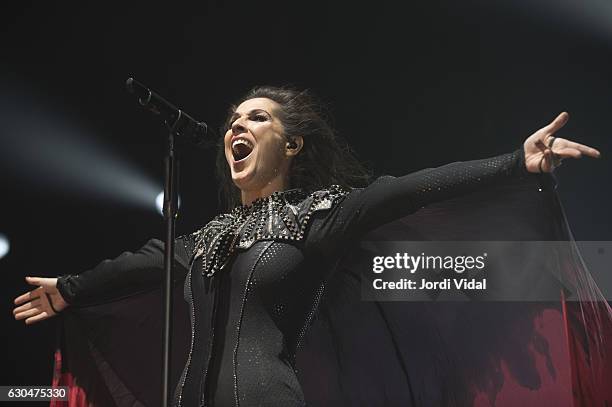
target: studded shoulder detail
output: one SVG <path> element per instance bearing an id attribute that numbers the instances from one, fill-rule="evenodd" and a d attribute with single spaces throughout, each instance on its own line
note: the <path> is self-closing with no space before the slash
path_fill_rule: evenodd
<path id="1" fill-rule="evenodd" d="M 303 240 L 305 232 L 312 214 L 317 211 L 330 209 L 335 203 L 348 194 L 349 190 L 338 185 L 332 185 L 328 189 L 316 191 L 309 194 L 299 189 L 284 191 L 278 191 L 267 197 L 258 199 L 250 205 L 243 205 L 237 207 L 229 213 L 219 215 L 202 228 L 190 235 L 194 242 L 194 258 L 203 257 L 203 274 L 209 277 L 225 266 L 236 249 L 248 250 L 255 242 L 263 240 L 274 240 L 297 241 Z"/>

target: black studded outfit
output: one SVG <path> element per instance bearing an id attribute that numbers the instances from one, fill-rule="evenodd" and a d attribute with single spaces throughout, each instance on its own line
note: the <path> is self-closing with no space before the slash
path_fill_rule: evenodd
<path id="1" fill-rule="evenodd" d="M 177 266 L 187 273 L 184 288 L 184 296 L 189 305 L 192 330 L 189 355 L 175 392 L 175 405 L 180 406 L 304 406 L 305 398 L 295 371 L 296 355 L 338 260 L 349 246 L 371 229 L 414 212 L 425 205 L 481 189 L 509 177 L 526 175 L 523 151 L 519 151 L 487 159 L 454 163 L 435 169 L 427 169 L 401 177 L 380 177 L 366 188 L 349 190 L 336 186 L 310 193 L 299 190 L 277 192 L 250 205 L 237 207 L 232 212 L 218 216 L 195 233 L 177 239 Z M 163 243 L 152 240 L 137 252 L 125 254 L 78 275 L 63 276 L 58 281 L 58 288 L 69 304 L 81 306 L 127 296 L 149 286 L 158 285 L 161 273 L 151 271 L 163 268 Z"/>

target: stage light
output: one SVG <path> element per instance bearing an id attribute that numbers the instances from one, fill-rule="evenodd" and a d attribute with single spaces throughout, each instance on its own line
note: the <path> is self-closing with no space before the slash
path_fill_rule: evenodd
<path id="1" fill-rule="evenodd" d="M 164 197 L 164 193 L 162 190 L 157 196 L 155 200 L 155 205 L 158 213 L 163 216 L 163 209 Z M 181 202 L 180 195 L 178 198 L 178 208 L 176 209 L 180 208 Z"/>
<path id="2" fill-rule="evenodd" d="M 8 253 L 10 249 L 10 243 L 8 237 L 3 234 L 0 234 L 0 259 L 6 256 Z"/>
<path id="3" fill-rule="evenodd" d="M 570 0 L 541 0 L 537 1 L 521 0 L 513 0 L 511 1 L 489 2 L 478 3 L 492 7 L 512 9 L 518 11 L 527 17 L 549 25 L 556 25 L 566 30 L 570 29 L 588 33 L 594 36 L 606 39 L 612 39 L 612 3 L 608 0 L 586 0 L 582 1 Z"/>
<path id="4" fill-rule="evenodd" d="M 46 101 L 20 85 L 17 89 L 14 83 L 1 83 L 3 90 L 0 101 L 0 168 L 5 167 L 14 180 L 26 181 L 41 189 L 51 190 L 60 193 L 70 192 L 86 196 L 91 199 L 134 205 L 150 210 L 160 188 L 160 182 L 155 182 L 118 153 L 112 150 L 102 142 L 104 135 L 95 135 L 93 131 L 66 112 L 50 107 L 58 102 Z"/>

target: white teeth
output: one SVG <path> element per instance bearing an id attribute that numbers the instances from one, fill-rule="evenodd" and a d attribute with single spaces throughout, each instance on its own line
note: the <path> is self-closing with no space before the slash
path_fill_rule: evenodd
<path id="1" fill-rule="evenodd" d="M 250 148 L 251 149 L 253 149 L 253 145 L 247 140 L 245 139 L 236 139 L 232 144 L 232 149 L 236 149 L 234 148 L 239 144 L 243 144 Z"/>
<path id="2" fill-rule="evenodd" d="M 232 151 L 233 157 L 235 161 L 240 161 L 251 155 L 254 149 L 253 144 L 249 140 L 242 138 L 237 138 L 232 143 Z"/>

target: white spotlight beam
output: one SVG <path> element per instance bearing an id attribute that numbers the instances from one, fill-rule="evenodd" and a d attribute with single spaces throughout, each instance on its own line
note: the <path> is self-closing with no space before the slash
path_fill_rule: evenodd
<path id="1" fill-rule="evenodd" d="M 121 202 L 151 209 L 160 187 L 135 167 L 120 159 L 105 146 L 94 138 L 91 131 L 74 123 L 63 114 L 53 113 L 50 108 L 40 108 L 38 99 L 31 95 L 26 99 L 22 93 L 17 97 L 5 93 L 0 102 L 0 166 L 8 167 L 11 174 L 35 183 L 41 187 L 62 191 L 71 191 L 89 195 L 94 198 Z"/>

